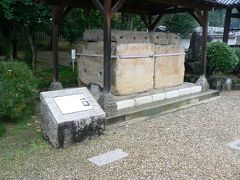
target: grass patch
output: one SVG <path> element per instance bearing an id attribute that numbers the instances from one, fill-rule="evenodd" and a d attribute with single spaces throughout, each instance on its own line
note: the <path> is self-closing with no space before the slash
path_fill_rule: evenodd
<path id="1" fill-rule="evenodd" d="M 5 132 L 5 128 L 3 124 L 0 122 L 0 137 L 2 137 L 3 136 Z"/>
<path id="2" fill-rule="evenodd" d="M 77 86 L 78 84 L 77 76 L 78 78 L 77 67 L 73 72 L 72 67 L 64 66 L 60 66 L 59 69 L 59 77 L 61 82 L 64 87 L 70 87 Z M 52 68 L 38 67 L 40 68 L 37 68 L 34 74 L 35 74 L 35 76 L 38 80 L 39 88 L 40 90 L 44 89 L 49 88 L 50 83 L 52 82 L 53 72 Z"/>
<path id="3" fill-rule="evenodd" d="M 34 153 L 41 153 L 45 151 L 51 147 L 42 137 L 42 133 L 41 122 L 40 117 L 36 116 L 32 116 L 30 119 L 16 123 L 4 123 L 4 124 L 6 128 L 6 134 L 0 140 L 0 151 L 1 149 L 0 158 L 0 167 L 5 168 L 3 169 L 8 169 L 13 167 L 15 162 L 17 161 L 21 161 L 22 158 L 24 158 L 30 154 Z"/>

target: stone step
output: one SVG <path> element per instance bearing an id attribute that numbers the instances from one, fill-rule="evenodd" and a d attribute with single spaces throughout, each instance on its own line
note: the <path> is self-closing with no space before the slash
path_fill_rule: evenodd
<path id="1" fill-rule="evenodd" d="M 142 97 L 130 98 L 126 100 L 118 101 L 117 102 L 117 109 L 120 110 L 126 109 L 131 107 L 138 106 L 155 102 L 169 99 L 187 95 L 201 92 L 202 91 L 202 87 L 200 86 L 194 86 L 181 88 L 180 89 L 170 90 L 165 92 L 157 93 L 150 95 L 140 96 Z"/>
<path id="2" fill-rule="evenodd" d="M 136 102 L 134 106 L 133 105 L 133 101 L 129 101 L 127 106 L 127 101 L 125 105 L 121 104 L 121 107 L 128 107 L 120 110 L 112 116 L 109 116 L 106 123 L 107 125 L 115 123 L 122 122 L 139 118 L 145 117 L 149 117 L 166 112 L 171 110 L 172 111 L 200 104 L 205 103 L 211 100 L 220 96 L 220 92 L 216 90 L 207 90 L 209 91 L 195 93 L 186 95 L 184 96 L 180 96 L 168 99 L 156 101 L 154 102 L 143 104 L 136 106 Z M 147 98 L 143 100 L 147 102 Z"/>

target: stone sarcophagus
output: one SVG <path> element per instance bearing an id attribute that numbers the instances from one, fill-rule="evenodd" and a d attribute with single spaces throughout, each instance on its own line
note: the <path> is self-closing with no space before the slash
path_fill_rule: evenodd
<path id="1" fill-rule="evenodd" d="M 160 89 L 179 85 L 183 84 L 184 70 L 184 60 L 185 54 L 183 50 L 180 46 L 180 37 L 171 33 L 158 33 L 119 31 L 114 30 L 112 33 L 112 91 L 113 95 L 126 95 L 140 93 L 150 91 L 156 89 Z M 102 30 L 87 30 L 84 35 L 84 43 L 79 46 L 78 52 L 79 56 L 78 61 L 79 82 L 86 85 L 95 84 L 103 88 L 103 34 Z"/>

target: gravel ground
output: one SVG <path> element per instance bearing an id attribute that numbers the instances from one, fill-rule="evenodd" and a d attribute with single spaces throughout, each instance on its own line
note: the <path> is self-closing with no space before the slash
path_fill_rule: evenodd
<path id="1" fill-rule="evenodd" d="M 49 146 L 40 152 L 30 153 L 27 157 L 16 159 L 10 168 L 0 169 L 1 179 L 105 179 L 240 179 L 240 151 L 229 148 L 226 144 L 234 140 L 240 139 L 240 91 L 232 91 L 222 94 L 222 97 L 209 103 L 178 111 L 173 113 L 151 118 L 147 120 L 135 123 L 132 122 L 108 127 L 105 135 L 84 142 L 66 149 L 54 149 Z M 123 159 L 101 167 L 96 166 L 86 159 L 116 149 L 121 149 L 130 155 Z"/>

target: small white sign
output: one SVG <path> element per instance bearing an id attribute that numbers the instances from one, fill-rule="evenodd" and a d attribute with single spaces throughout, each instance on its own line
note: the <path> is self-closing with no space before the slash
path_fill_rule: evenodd
<path id="1" fill-rule="evenodd" d="M 124 152 L 120 149 L 117 150 L 111 151 L 110 151 L 106 153 L 102 154 L 99 155 L 88 159 L 90 161 L 98 166 L 102 166 L 118 160 L 119 160 L 128 156 L 128 154 Z"/>
<path id="2" fill-rule="evenodd" d="M 76 49 L 72 49 L 71 52 L 71 58 L 73 61 L 76 60 Z"/>
<path id="3" fill-rule="evenodd" d="M 71 95 L 58 97 L 54 98 L 54 100 L 59 108 L 61 110 L 62 114 L 67 114 L 71 113 L 85 111 L 90 110 L 94 109 L 93 108 L 90 104 L 86 98 L 83 94 L 78 94 L 76 95 Z"/>

